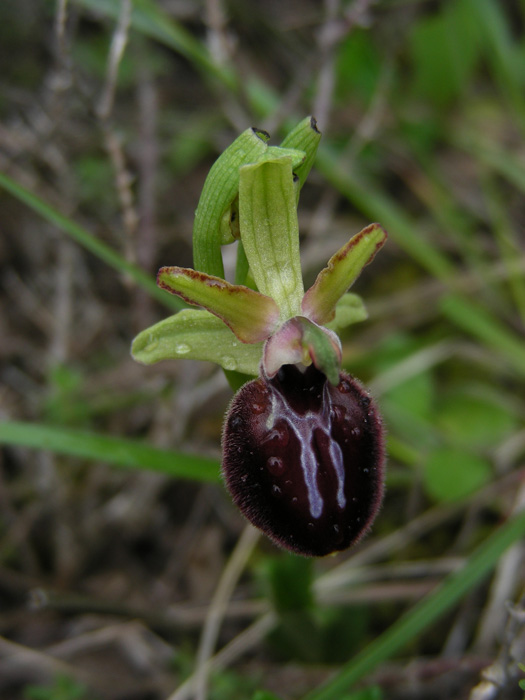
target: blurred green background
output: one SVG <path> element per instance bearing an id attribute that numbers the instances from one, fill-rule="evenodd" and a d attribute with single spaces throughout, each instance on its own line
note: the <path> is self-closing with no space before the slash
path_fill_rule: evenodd
<path id="1" fill-rule="evenodd" d="M 0 694 L 7 699 L 29 698 L 135 700 L 321 698 L 347 700 L 472 698 L 482 669 L 492 664 L 504 678 L 496 698 L 521 698 L 519 662 L 525 662 L 524 625 L 507 608 L 524 611 L 525 527 L 508 517 L 523 510 L 525 430 L 525 2 L 488 0 L 343 0 L 273 2 L 153 0 L 5 0 L 0 6 L 0 527 Z M 274 144 L 306 114 L 315 114 L 324 139 L 299 205 L 303 271 L 308 285 L 333 252 L 365 225 L 377 220 L 389 231 L 389 242 L 352 289 L 364 297 L 370 318 L 344 333 L 344 367 L 370 387 L 382 410 L 388 430 L 387 495 L 372 532 L 355 550 L 314 562 L 286 555 L 247 532 L 219 482 L 221 422 L 231 394 L 223 375 L 210 364 L 178 361 L 142 368 L 128 356 L 135 333 L 173 312 L 171 297 L 155 291 L 154 276 L 161 265 L 191 266 L 192 219 L 206 174 L 219 153 L 249 125 L 269 130 Z M 222 648 L 215 672 L 205 675 L 205 661 Z M 224 248 L 226 269 L 234 268 L 234 248 Z"/>

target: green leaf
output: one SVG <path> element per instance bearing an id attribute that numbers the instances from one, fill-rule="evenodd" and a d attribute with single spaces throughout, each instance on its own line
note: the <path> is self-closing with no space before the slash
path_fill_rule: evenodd
<path id="1" fill-rule="evenodd" d="M 387 389 L 383 395 L 386 398 L 399 410 L 408 415 L 412 415 L 417 420 L 418 417 L 436 422 L 433 413 L 435 391 L 433 377 L 431 371 L 422 371 L 407 378 L 394 386 Z"/>
<path id="2" fill-rule="evenodd" d="M 299 235 L 291 159 L 286 157 L 242 167 L 240 172 L 239 203 L 241 237 L 252 275 L 260 292 L 274 299 L 279 307 L 283 321 L 300 313 L 300 304 L 304 292 L 299 253 Z"/>
<path id="3" fill-rule="evenodd" d="M 423 475 L 425 489 L 431 497 L 440 502 L 449 502 L 465 498 L 489 482 L 492 475 L 491 465 L 487 460 L 464 450 L 449 448 L 439 448 L 430 453 L 424 466 Z"/>
<path id="4" fill-rule="evenodd" d="M 336 305 L 334 318 L 329 322 L 323 325 L 336 332 L 350 325 L 368 319 L 368 313 L 362 299 L 359 295 L 352 293 L 347 293 L 340 298 Z"/>
<path id="5" fill-rule="evenodd" d="M 279 613 L 304 611 L 310 609 L 313 605 L 314 600 L 312 591 L 313 579 L 313 560 L 290 554 L 268 559 L 264 564 L 262 571 L 266 582 L 269 587 L 270 596 L 273 606 Z"/>
<path id="6" fill-rule="evenodd" d="M 279 316 L 279 310 L 273 299 L 242 285 L 234 285 L 220 278 L 190 269 L 177 267 L 164 267 L 159 270 L 157 282 L 160 287 L 179 296 L 190 304 L 201 306 L 222 320 L 243 343 L 255 343 L 265 340 L 277 327 Z"/>
<path id="7" fill-rule="evenodd" d="M 194 269 L 213 275 L 224 278 L 224 270 L 221 252 L 221 223 L 224 215 L 237 195 L 239 187 L 239 168 L 243 165 L 258 161 L 267 148 L 268 133 L 252 128 L 245 131 L 220 155 L 211 168 L 204 184 L 195 215 L 193 233 Z"/>
<path id="8" fill-rule="evenodd" d="M 147 365 L 169 359 L 193 359 L 213 362 L 230 371 L 234 370 L 250 376 L 257 376 L 262 354 L 262 343 L 254 344 L 241 343 L 227 326 L 218 318 L 207 311 L 201 310 L 186 309 L 168 318 L 141 332 L 134 340 L 132 346 L 132 354 L 135 360 Z"/>
<path id="9" fill-rule="evenodd" d="M 323 325 L 334 319 L 337 303 L 357 278 L 365 266 L 372 261 L 375 255 L 385 242 L 388 235 L 379 224 L 371 224 L 357 234 L 346 244 L 330 258 L 327 267 L 320 272 L 313 285 L 306 293 L 302 302 L 302 309 L 305 315 L 316 323 Z"/>
<path id="10" fill-rule="evenodd" d="M 280 145 L 281 149 L 298 149 L 306 154 L 303 164 L 298 165 L 292 164 L 294 171 L 299 179 L 301 189 L 314 163 L 321 137 L 321 133 L 317 127 L 317 123 L 314 117 L 306 117 L 289 132 Z"/>
<path id="11" fill-rule="evenodd" d="M 186 453 L 158 448 L 136 441 L 41 424 L 24 422 L 2 421 L 0 425 L 0 444 L 19 446 L 51 451 L 61 454 L 98 461 L 103 461 L 120 467 L 144 469 L 161 472 L 174 477 L 202 481 L 219 481 L 220 475 L 219 464 L 217 460 Z"/>
<path id="12" fill-rule="evenodd" d="M 457 392 L 447 397 L 442 401 L 437 414 L 436 422 L 446 435 L 457 443 L 466 447 L 478 448 L 495 447 L 513 431 L 519 429 L 519 420 L 514 411 L 514 406 L 504 406 L 487 396 Z"/>

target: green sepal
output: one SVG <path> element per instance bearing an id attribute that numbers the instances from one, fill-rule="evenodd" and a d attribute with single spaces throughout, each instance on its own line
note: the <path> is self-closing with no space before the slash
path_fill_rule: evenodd
<path id="1" fill-rule="evenodd" d="M 214 362 L 226 370 L 238 372 L 256 377 L 262 356 L 263 343 L 247 344 L 240 342 L 230 329 L 218 318 L 205 310 L 185 309 L 141 332 L 133 341 L 131 351 L 133 358 L 142 364 L 149 365 L 168 359 L 190 359 Z"/>
<path id="2" fill-rule="evenodd" d="M 292 164 L 292 169 L 295 173 L 296 170 L 301 168 L 305 161 L 307 156 L 306 151 L 294 148 L 285 148 L 281 146 L 268 146 L 266 151 L 263 153 L 258 162 L 263 162 L 269 160 L 273 160 L 284 157 L 290 157 Z"/>
<path id="3" fill-rule="evenodd" d="M 240 238 L 239 215 L 239 200 L 237 194 L 229 206 L 224 212 L 221 218 L 220 227 L 220 237 L 221 245 L 227 245 L 232 243 Z M 292 170 L 298 167 L 305 161 L 306 153 L 300 150 L 289 148 L 283 148 L 276 146 L 268 146 L 266 150 L 262 153 L 256 162 L 263 162 L 267 160 L 274 160 L 281 157 L 290 157 L 292 162 Z"/>
<path id="4" fill-rule="evenodd" d="M 201 306 L 222 320 L 243 343 L 256 343 L 264 340 L 277 328 L 280 314 L 279 309 L 273 299 L 242 285 L 234 285 L 220 278 L 187 268 L 173 267 L 160 268 L 157 278 L 158 286 L 180 297 L 189 304 Z"/>
<path id="5" fill-rule="evenodd" d="M 239 168 L 246 163 L 256 162 L 266 150 L 269 136 L 266 132 L 251 128 L 243 132 L 219 157 L 213 165 L 206 179 L 196 211 L 193 230 L 193 252 L 195 269 L 224 278 L 224 270 L 221 252 L 221 223 L 223 215 L 237 195 L 239 184 Z"/>
<path id="6" fill-rule="evenodd" d="M 369 316 L 362 298 L 358 295 L 353 293 L 345 293 L 339 300 L 336 305 L 335 312 L 335 316 L 333 320 L 325 324 L 326 327 L 336 332 L 352 324 L 366 320 Z"/>
<path id="7" fill-rule="evenodd" d="M 282 148 L 288 148 L 297 149 L 305 152 L 305 158 L 302 164 L 293 169 L 299 178 L 300 187 L 301 189 L 314 163 L 321 137 L 321 133 L 317 127 L 317 123 L 314 117 L 306 117 L 285 137 L 280 146 Z"/>
<path id="8" fill-rule="evenodd" d="M 299 250 L 299 235 L 291 158 L 286 157 L 244 166 L 240 170 L 239 203 L 241 237 L 251 273 L 260 292 L 274 299 L 280 309 L 282 321 L 297 315 L 300 311 L 304 289 L 302 279 Z"/>
<path id="9" fill-rule="evenodd" d="M 358 277 L 364 267 L 371 262 L 377 252 L 386 241 L 387 235 L 383 228 L 378 224 L 371 224 L 357 234 L 353 238 L 331 257 L 326 268 L 321 271 L 313 285 L 306 293 L 302 301 L 302 313 L 316 323 L 325 325 L 334 319 L 337 302 Z"/>

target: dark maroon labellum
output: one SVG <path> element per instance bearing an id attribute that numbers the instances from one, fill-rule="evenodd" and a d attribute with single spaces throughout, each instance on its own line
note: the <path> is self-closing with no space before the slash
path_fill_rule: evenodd
<path id="1" fill-rule="evenodd" d="M 323 374 L 312 365 L 301 372 L 295 365 L 284 365 L 272 380 L 260 378 L 244 385 L 232 401 L 223 432 L 223 474 L 234 501 L 246 517 L 280 546 L 306 556 L 322 556 L 345 549 L 359 540 L 372 523 L 382 501 L 384 473 L 384 445 L 382 423 L 377 408 L 363 387 L 351 376 L 342 371 L 338 386 L 332 386 Z"/>

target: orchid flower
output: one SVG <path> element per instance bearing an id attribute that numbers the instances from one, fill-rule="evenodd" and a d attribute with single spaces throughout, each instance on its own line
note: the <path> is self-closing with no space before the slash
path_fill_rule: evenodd
<path id="1" fill-rule="evenodd" d="M 239 388 L 226 414 L 222 440 L 222 471 L 228 489 L 244 516 L 281 546 L 305 556 L 321 556 L 350 547 L 367 531 L 380 506 L 383 491 L 384 449 L 382 422 L 376 405 L 358 381 L 341 369 L 342 347 L 336 331 L 367 316 L 361 299 L 347 291 L 386 240 L 386 233 L 378 223 L 366 227 L 336 252 L 305 293 L 301 272 L 297 211 L 298 195 L 314 159 L 320 136 L 313 118 L 301 122 L 279 147 L 268 146 L 266 133 L 253 129 L 245 132 L 218 159 L 207 178 L 196 214 L 194 233 L 194 269 L 172 266 L 159 269 L 157 284 L 196 308 L 186 309 L 142 332 L 133 342 L 132 353 L 137 360 L 147 364 L 163 359 L 190 358 L 217 362 Z M 220 246 L 238 239 L 239 243 L 236 283 L 225 281 Z"/>

